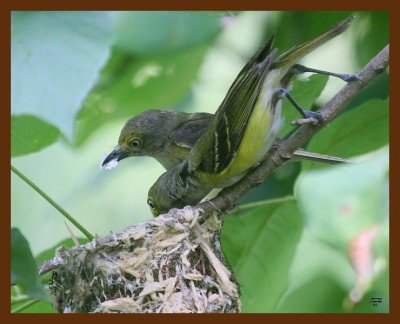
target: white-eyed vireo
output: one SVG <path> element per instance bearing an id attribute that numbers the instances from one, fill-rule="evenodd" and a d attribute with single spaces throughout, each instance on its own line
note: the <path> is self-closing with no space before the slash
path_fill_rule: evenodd
<path id="1" fill-rule="evenodd" d="M 101 163 L 102 169 L 109 169 L 117 165 L 119 161 L 129 157 L 140 156 L 149 156 L 154 158 L 163 165 L 166 170 L 171 169 L 186 159 L 191 149 L 197 141 L 205 132 L 213 117 L 213 114 L 205 113 L 186 113 L 168 109 L 162 110 L 153 109 L 141 113 L 127 121 L 120 134 L 118 144 L 111 153 L 106 156 Z M 309 152 L 305 150 L 299 149 L 293 153 L 293 160 L 301 160 L 303 159 L 326 163 L 342 163 L 347 161 L 340 158 L 322 154 Z"/>
<path id="2" fill-rule="evenodd" d="M 236 182 L 252 167 L 258 164 L 266 155 L 275 139 L 281 123 L 281 97 L 287 94 L 287 89 L 294 67 L 301 70 L 301 66 L 296 65 L 299 60 L 314 49 L 346 30 L 354 17 L 350 17 L 313 39 L 299 46 L 293 48 L 277 58 L 277 50 L 272 48 L 274 36 L 253 56 L 239 73 L 204 134 L 196 143 L 186 159 L 160 176 L 148 193 L 148 203 L 154 216 L 167 212 L 172 208 L 178 208 L 199 203 L 213 188 L 223 188 Z M 304 117 L 322 118 L 316 113 L 305 111 L 297 106 Z M 353 80 L 353 77 L 346 76 L 342 79 Z"/>

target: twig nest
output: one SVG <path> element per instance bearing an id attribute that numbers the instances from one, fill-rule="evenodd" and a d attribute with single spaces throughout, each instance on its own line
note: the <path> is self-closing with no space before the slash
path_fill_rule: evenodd
<path id="1" fill-rule="evenodd" d="M 59 312 L 100 312 L 123 313 L 140 312 L 157 313 L 161 312 L 174 313 L 182 313 L 241 312 L 238 286 L 235 282 L 232 274 L 224 264 L 224 260 L 220 245 L 219 237 L 222 221 L 213 213 L 203 224 L 198 223 L 201 210 L 186 207 L 181 210 L 175 209 L 150 221 L 129 227 L 125 230 L 74 248 L 67 250 L 62 247 L 57 250 L 55 258 L 42 265 L 40 272 L 54 271 L 50 289 L 55 298 L 55 306 Z"/>

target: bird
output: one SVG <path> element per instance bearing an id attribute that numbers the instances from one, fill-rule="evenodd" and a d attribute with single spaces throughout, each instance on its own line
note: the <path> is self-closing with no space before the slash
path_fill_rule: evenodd
<path id="1" fill-rule="evenodd" d="M 172 168 L 183 161 L 188 155 L 190 151 L 197 141 L 205 132 L 211 122 L 214 115 L 210 113 L 201 112 L 191 113 L 182 112 L 171 109 L 149 109 L 129 119 L 125 124 L 120 133 L 117 146 L 108 154 L 103 159 L 100 164 L 101 168 L 107 170 L 116 166 L 118 162 L 129 157 L 142 156 L 149 156 L 154 158 L 167 170 Z M 311 160 L 312 161 L 331 164 L 346 163 L 350 161 L 334 156 L 310 152 L 302 149 L 297 149 L 293 154 L 291 161 Z M 273 149 L 281 140 L 276 138 L 272 147 Z"/>
<path id="2" fill-rule="evenodd" d="M 299 46 L 295 47 L 278 57 L 277 50 L 273 48 L 274 35 L 254 54 L 239 73 L 204 133 L 196 142 L 186 158 L 180 163 L 163 173 L 149 190 L 147 202 L 154 217 L 167 212 L 173 208 L 181 208 L 187 205 L 194 205 L 198 203 L 214 188 L 222 188 L 232 185 L 240 179 L 252 168 L 260 163 L 265 157 L 273 144 L 281 124 L 281 99 L 287 95 L 291 77 L 296 72 L 298 61 L 308 53 L 346 30 L 355 16 L 351 16 L 313 39 Z M 297 105 L 297 108 L 305 118 L 313 117 L 318 120 L 324 119 L 318 112 L 306 111 Z M 345 81 L 351 81 L 357 78 L 344 76 Z"/>

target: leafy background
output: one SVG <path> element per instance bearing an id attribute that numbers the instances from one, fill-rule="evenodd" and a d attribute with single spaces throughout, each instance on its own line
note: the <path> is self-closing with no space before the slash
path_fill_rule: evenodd
<path id="1" fill-rule="evenodd" d="M 98 168 L 102 156 L 113 149 L 125 120 L 146 109 L 172 107 L 182 111 L 215 111 L 234 78 L 249 57 L 273 31 L 277 30 L 276 45 L 281 53 L 321 32 L 352 13 L 348 12 L 292 12 L 13 12 L 11 33 L 12 51 L 11 163 L 92 232 L 101 236 L 151 218 L 146 202 L 147 190 L 163 170 L 153 159 L 143 157 L 125 160 L 117 168 L 107 172 Z M 309 150 L 353 159 L 359 163 L 343 166 L 327 166 L 309 162 L 289 163 L 278 170 L 262 184 L 244 197 L 238 210 L 226 218 L 222 234 L 223 247 L 228 261 L 241 285 L 244 312 L 389 312 L 388 244 L 388 74 L 384 73 L 357 96 L 340 116 L 317 134 L 308 146 Z M 41 282 L 48 283 L 48 278 L 39 278 L 34 271 L 35 265 L 51 257 L 58 245 L 73 246 L 65 221 L 57 211 L 13 173 L 11 180 L 12 226 L 12 312 L 54 312 Z M 389 20 L 387 12 L 355 12 L 357 18 L 348 31 L 308 56 L 303 63 L 311 67 L 345 73 L 357 71 L 388 43 Z M 320 76 L 301 77 L 292 84 L 292 95 L 305 107 L 320 106 L 342 86 L 344 82 Z M 285 122 L 281 137 L 292 131 L 288 121 L 298 116 L 286 101 L 284 105 Z M 370 297 L 382 297 L 381 303 L 373 306 Z M 79 232 L 70 224 L 77 237 Z M 267 201 L 259 206 L 255 201 Z"/>

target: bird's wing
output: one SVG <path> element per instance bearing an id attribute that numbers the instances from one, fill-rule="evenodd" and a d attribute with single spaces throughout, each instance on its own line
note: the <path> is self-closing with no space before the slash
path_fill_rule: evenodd
<path id="1" fill-rule="evenodd" d="M 239 74 L 231 86 L 224 100 L 217 111 L 211 127 L 207 130 L 208 134 L 202 140 L 199 146 L 203 146 L 199 151 L 203 152 L 207 151 L 211 154 L 198 153 L 197 158 L 199 159 L 197 168 L 201 171 L 216 174 L 222 172 L 232 161 L 239 147 L 249 119 L 256 103 L 264 82 L 265 77 L 273 60 L 274 60 L 276 51 L 272 51 L 272 44 L 274 37 L 273 35 L 270 40 L 253 56 Z"/>
<path id="2" fill-rule="evenodd" d="M 205 113 L 194 113 L 190 118 L 185 120 L 169 134 L 169 138 L 175 143 L 179 146 L 191 149 L 195 144 L 200 137 L 204 134 L 210 123 L 213 117 L 213 114 Z"/>

